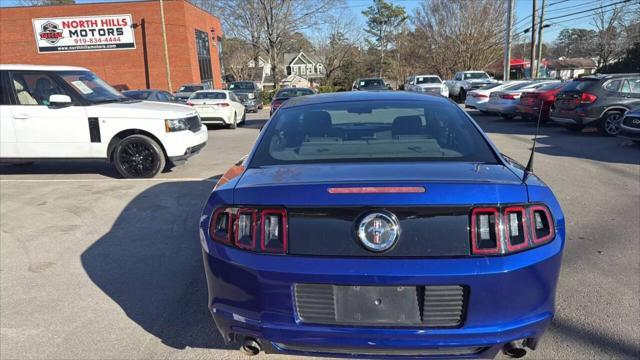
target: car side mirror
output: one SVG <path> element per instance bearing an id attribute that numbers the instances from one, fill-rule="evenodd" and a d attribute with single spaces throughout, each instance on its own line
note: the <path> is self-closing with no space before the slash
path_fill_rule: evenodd
<path id="1" fill-rule="evenodd" d="M 58 94 L 54 94 L 49 97 L 49 103 L 50 105 L 61 106 L 66 106 L 71 105 L 72 101 L 70 97 L 66 95 Z"/>

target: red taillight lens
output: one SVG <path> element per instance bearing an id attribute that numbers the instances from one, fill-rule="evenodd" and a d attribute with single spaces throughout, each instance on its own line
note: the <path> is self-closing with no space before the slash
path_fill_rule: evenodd
<path id="1" fill-rule="evenodd" d="M 582 93 L 581 97 L 580 98 L 580 103 L 585 104 L 589 104 L 594 102 L 597 100 L 597 96 L 589 93 Z"/>
<path id="2" fill-rule="evenodd" d="M 231 105 L 228 103 L 218 103 L 218 105 L 222 107 L 227 107 Z"/>
<path id="3" fill-rule="evenodd" d="M 190 102 L 186 102 L 186 105 L 190 106 L 194 106 L 194 104 Z"/>
<path id="4" fill-rule="evenodd" d="M 219 242 L 226 243 L 231 243 L 232 216 L 231 212 L 224 208 L 220 208 L 215 211 L 212 216 L 209 232 L 212 239 Z"/>
<path id="5" fill-rule="evenodd" d="M 280 100 L 274 100 L 272 103 L 272 108 L 274 108 L 274 109 L 279 107 L 282 103 L 282 101 Z"/>
<path id="6" fill-rule="evenodd" d="M 484 94 L 477 93 L 473 93 L 472 96 L 472 97 L 477 98 L 488 98 L 488 96 Z"/>
<path id="7" fill-rule="evenodd" d="M 230 208 L 219 208 L 212 214 L 209 232 L 211 237 L 215 241 L 251 251 L 273 253 L 287 253 L 287 215 L 286 210 L 282 209 Z"/>
<path id="8" fill-rule="evenodd" d="M 503 99 L 507 99 L 512 100 L 518 99 L 518 96 L 514 94 L 503 94 L 499 96 Z"/>
<path id="9" fill-rule="evenodd" d="M 550 212 L 545 206 L 536 205 L 529 208 L 531 221 L 532 239 L 533 243 L 538 244 L 546 243 L 555 237 L 555 230 Z"/>
<path id="10" fill-rule="evenodd" d="M 526 212 L 525 208 L 521 206 L 514 206 L 503 209 L 504 217 L 503 221 L 506 237 L 506 243 L 508 251 L 516 251 L 525 248 L 529 245 L 529 241 Z"/>
<path id="11" fill-rule="evenodd" d="M 261 239 L 261 251 L 270 252 L 282 253 L 286 252 L 287 246 L 287 216 L 285 210 L 263 210 L 261 214 L 261 222 L 262 226 Z"/>
<path id="12" fill-rule="evenodd" d="M 474 208 L 471 213 L 471 255 L 496 255 L 512 253 L 541 245 L 550 241 L 555 237 L 555 231 L 551 214 L 547 207 L 542 205 L 532 205 L 528 207 L 523 205 L 515 205 L 502 208 L 494 207 L 484 207 Z"/>
<path id="13" fill-rule="evenodd" d="M 497 254 L 501 253 L 501 242 L 502 244 L 501 234 L 499 226 L 499 213 L 497 208 L 476 208 L 472 210 L 471 219 L 471 229 L 472 251 L 473 254 Z"/>

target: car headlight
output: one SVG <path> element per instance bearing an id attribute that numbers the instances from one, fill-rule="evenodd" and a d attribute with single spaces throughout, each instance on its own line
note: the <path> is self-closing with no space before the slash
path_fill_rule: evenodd
<path id="1" fill-rule="evenodd" d="M 249 93 L 248 96 L 249 99 L 253 99 L 255 98 L 255 94 L 251 93 Z"/>
<path id="2" fill-rule="evenodd" d="M 174 132 L 188 130 L 189 126 L 186 120 L 186 119 L 181 118 L 179 119 L 166 119 L 165 122 L 165 128 L 166 132 Z"/>

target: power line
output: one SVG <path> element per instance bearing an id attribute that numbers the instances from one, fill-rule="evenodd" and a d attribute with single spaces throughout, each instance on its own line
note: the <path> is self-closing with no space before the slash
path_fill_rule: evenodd
<path id="1" fill-rule="evenodd" d="M 587 10 L 580 11 L 573 13 L 569 14 L 565 14 L 561 16 L 552 17 L 547 19 L 548 21 L 556 19 L 584 13 L 587 12 L 594 11 L 621 4 L 630 2 L 632 0 L 625 0 L 605 5 Z"/>

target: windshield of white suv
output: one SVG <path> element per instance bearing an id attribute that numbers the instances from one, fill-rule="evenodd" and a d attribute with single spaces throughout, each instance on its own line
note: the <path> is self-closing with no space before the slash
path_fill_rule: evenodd
<path id="1" fill-rule="evenodd" d="M 489 79 L 489 77 L 486 73 L 482 72 L 478 72 L 476 73 L 464 73 L 464 78 L 465 80 L 472 79 Z"/>
<path id="2" fill-rule="evenodd" d="M 439 77 L 433 76 L 423 76 L 425 77 L 420 76 L 418 77 L 416 77 L 416 84 L 420 84 L 435 83 L 437 84 L 442 83 L 441 79 Z"/>
<path id="3" fill-rule="evenodd" d="M 88 102 L 96 104 L 99 103 L 123 101 L 130 100 L 93 73 L 89 71 L 61 71 L 56 73 L 59 77 L 75 90 L 78 95 Z"/>

